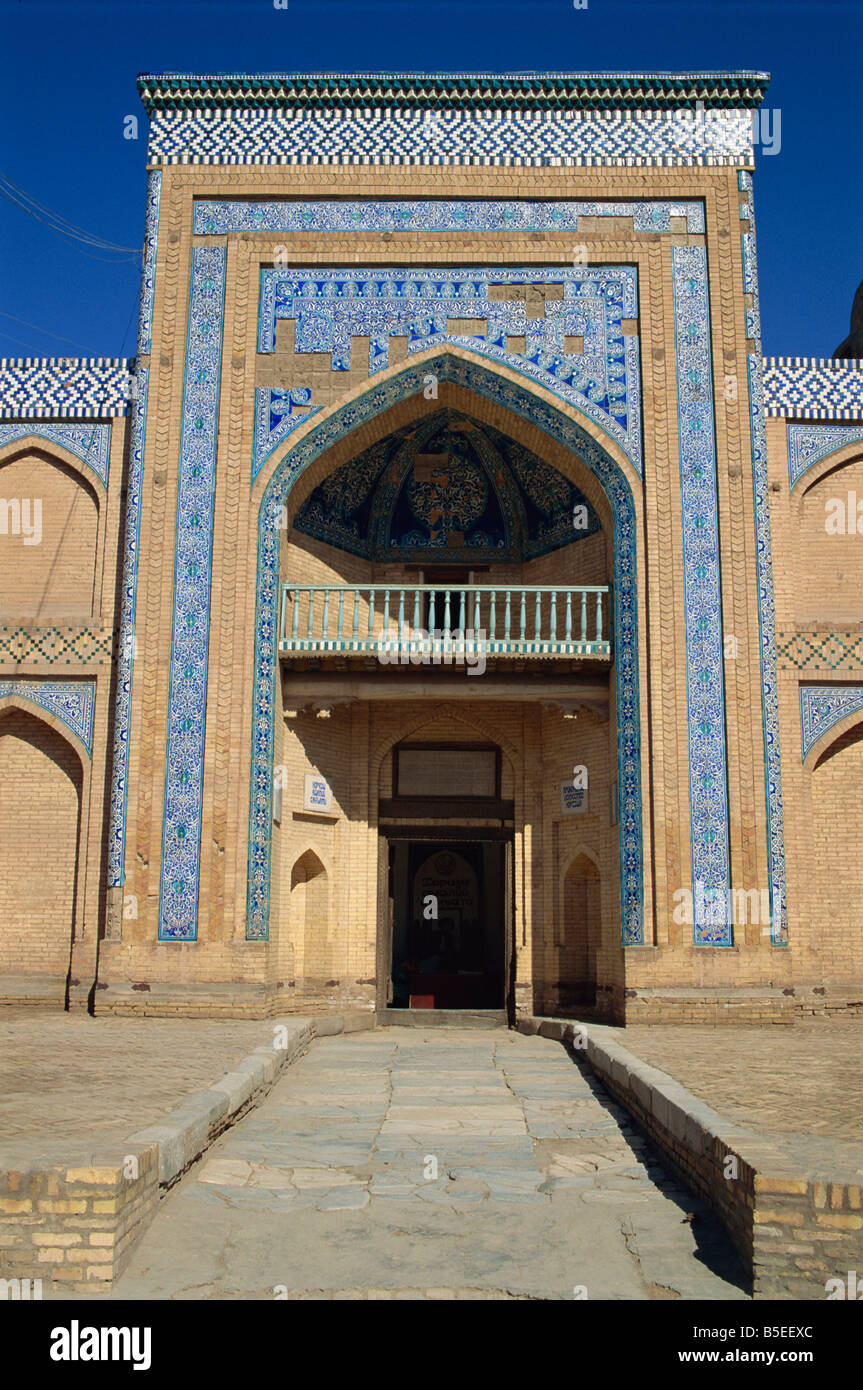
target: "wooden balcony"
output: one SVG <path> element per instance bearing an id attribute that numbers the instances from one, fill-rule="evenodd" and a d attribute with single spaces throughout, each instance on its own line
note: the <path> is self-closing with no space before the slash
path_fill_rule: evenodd
<path id="1" fill-rule="evenodd" d="M 480 657 L 496 663 L 524 659 L 611 662 L 611 596 L 609 586 L 580 586 L 576 587 L 483 585 L 447 588 L 443 585 L 287 586 L 282 587 L 279 651 L 284 659 L 372 658 L 384 665 L 471 665 Z"/>

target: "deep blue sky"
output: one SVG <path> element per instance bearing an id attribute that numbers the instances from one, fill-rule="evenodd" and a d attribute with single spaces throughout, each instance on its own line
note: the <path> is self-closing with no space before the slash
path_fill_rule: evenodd
<path id="1" fill-rule="evenodd" d="M 852 295 L 863 274 L 863 136 L 860 115 L 863 63 L 863 6 L 859 0 L 747 0 L 705 4 L 695 0 L 588 0 L 587 10 L 575 10 L 570 0 L 530 0 L 530 4 L 467 0 L 289 0 L 287 10 L 276 10 L 271 0 L 98 0 L 94 3 L 0 0 L 0 171 L 42 204 L 109 242 L 133 248 L 143 241 L 146 125 L 135 87 L 136 73 L 148 71 L 446 71 L 759 69 L 773 75 L 766 105 L 781 110 L 781 152 L 756 156 L 756 189 L 764 351 L 769 354 L 829 356 L 847 334 Z M 71 245 L 4 200 L 0 200 L 0 356 L 134 355 L 140 266 Z M 140 140 L 123 140 L 123 118 L 129 113 L 140 116 Z"/>

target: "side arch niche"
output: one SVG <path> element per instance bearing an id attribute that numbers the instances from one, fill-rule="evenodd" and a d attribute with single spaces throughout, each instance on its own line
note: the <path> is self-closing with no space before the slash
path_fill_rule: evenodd
<path id="1" fill-rule="evenodd" d="M 35 715 L 13 705 L 0 710 L 0 846 L 0 976 L 43 976 L 50 981 L 58 1003 L 64 1000 L 74 932 L 83 772 L 78 753 L 63 736 Z"/>
<path id="2" fill-rule="evenodd" d="M 289 925 L 290 938 L 294 949 L 294 963 L 298 991 L 306 993 L 319 993 L 332 977 L 332 947 L 330 941 L 330 891 L 329 876 L 323 862 L 312 849 L 307 849 L 295 862 L 291 870 Z"/>
<path id="3" fill-rule="evenodd" d="M 43 623 L 51 620 L 88 625 L 94 612 L 99 528 L 99 497 L 83 471 L 45 449 L 30 447 L 0 459 L 0 592 L 3 596 L 2 619 Z"/>
<path id="4" fill-rule="evenodd" d="M 600 950 L 602 911 L 600 870 L 591 858 L 582 851 L 570 861 L 562 880 L 562 909 L 563 923 L 558 954 L 559 1006 L 566 1008 L 577 1006 L 592 1006 L 596 1003 L 597 963 Z"/>
<path id="5" fill-rule="evenodd" d="M 817 895 L 812 895 L 811 901 L 817 904 L 817 918 L 812 925 L 819 956 L 820 976 L 825 984 L 847 972 L 848 952 L 859 958 L 861 931 L 860 904 L 863 899 L 863 858 L 859 849 L 863 841 L 863 803 L 857 791 L 863 780 L 863 719 L 844 731 L 819 754 L 811 773 L 812 820 L 809 870 L 817 879 Z"/>

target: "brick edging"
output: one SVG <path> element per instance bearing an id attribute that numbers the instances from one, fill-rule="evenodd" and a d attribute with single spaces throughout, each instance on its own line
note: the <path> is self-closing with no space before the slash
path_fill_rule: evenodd
<path id="1" fill-rule="evenodd" d="M 863 1195 L 860 1184 L 838 1175 L 835 1179 L 807 1172 L 762 1136 L 726 1120 L 667 1074 L 639 1059 L 620 1043 L 611 1028 L 529 1016 L 518 1019 L 517 1030 L 554 1039 L 581 1052 L 605 1087 L 627 1110 L 686 1182 L 714 1208 L 738 1251 L 751 1278 L 754 1298 L 815 1300 L 827 1298 L 826 1284 L 829 1279 L 848 1281 L 849 1272 L 863 1267 Z"/>
<path id="2" fill-rule="evenodd" d="M 210 1088 L 190 1094 L 158 1123 L 133 1133 L 126 1143 L 104 1149 L 88 1163 L 18 1165 L 0 1151 L 0 1279 L 14 1280 L 12 1298 L 21 1293 L 23 1280 L 46 1279 L 54 1291 L 103 1292 L 122 1273 L 164 1194 L 222 1133 L 262 1099 L 286 1067 L 293 1063 L 316 1037 L 374 1027 L 374 1015 L 359 1013 L 315 1018 L 286 1017 L 267 1020 L 269 1043 L 258 1046 Z"/>

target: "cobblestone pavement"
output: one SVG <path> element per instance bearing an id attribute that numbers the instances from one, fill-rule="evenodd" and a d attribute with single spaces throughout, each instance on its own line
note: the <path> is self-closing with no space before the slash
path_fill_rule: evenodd
<path id="1" fill-rule="evenodd" d="M 502 1298 L 573 1299 L 581 1288 L 590 1299 L 743 1299 L 740 1266 L 713 1214 L 668 1177 L 653 1152 L 589 1074 L 575 1064 L 558 1043 L 502 1030 L 389 1029 L 317 1040 L 277 1083 L 264 1102 L 217 1142 L 166 1198 L 111 1297 L 118 1298 Z"/>
<path id="2" fill-rule="evenodd" d="M 253 1048 L 266 1041 L 267 1021 L 94 1018 L 85 1014 L 10 1007 L 0 1010 L 0 1143 L 17 1157 L 39 1159 L 48 1162 L 88 1157 L 93 1151 L 161 1119 L 191 1092 L 211 1086 Z"/>
<path id="3" fill-rule="evenodd" d="M 861 1166 L 863 1127 L 860 1098 L 860 1069 L 863 1052 L 863 1017 L 798 1022 L 793 1027 L 745 1028 L 709 1028 L 662 1026 L 631 1026 L 613 1033 L 633 1054 L 662 1070 L 730 1120 L 762 1133 L 769 1132 L 780 1148 L 793 1149 L 820 1164 L 831 1162 L 856 1172 Z"/>

